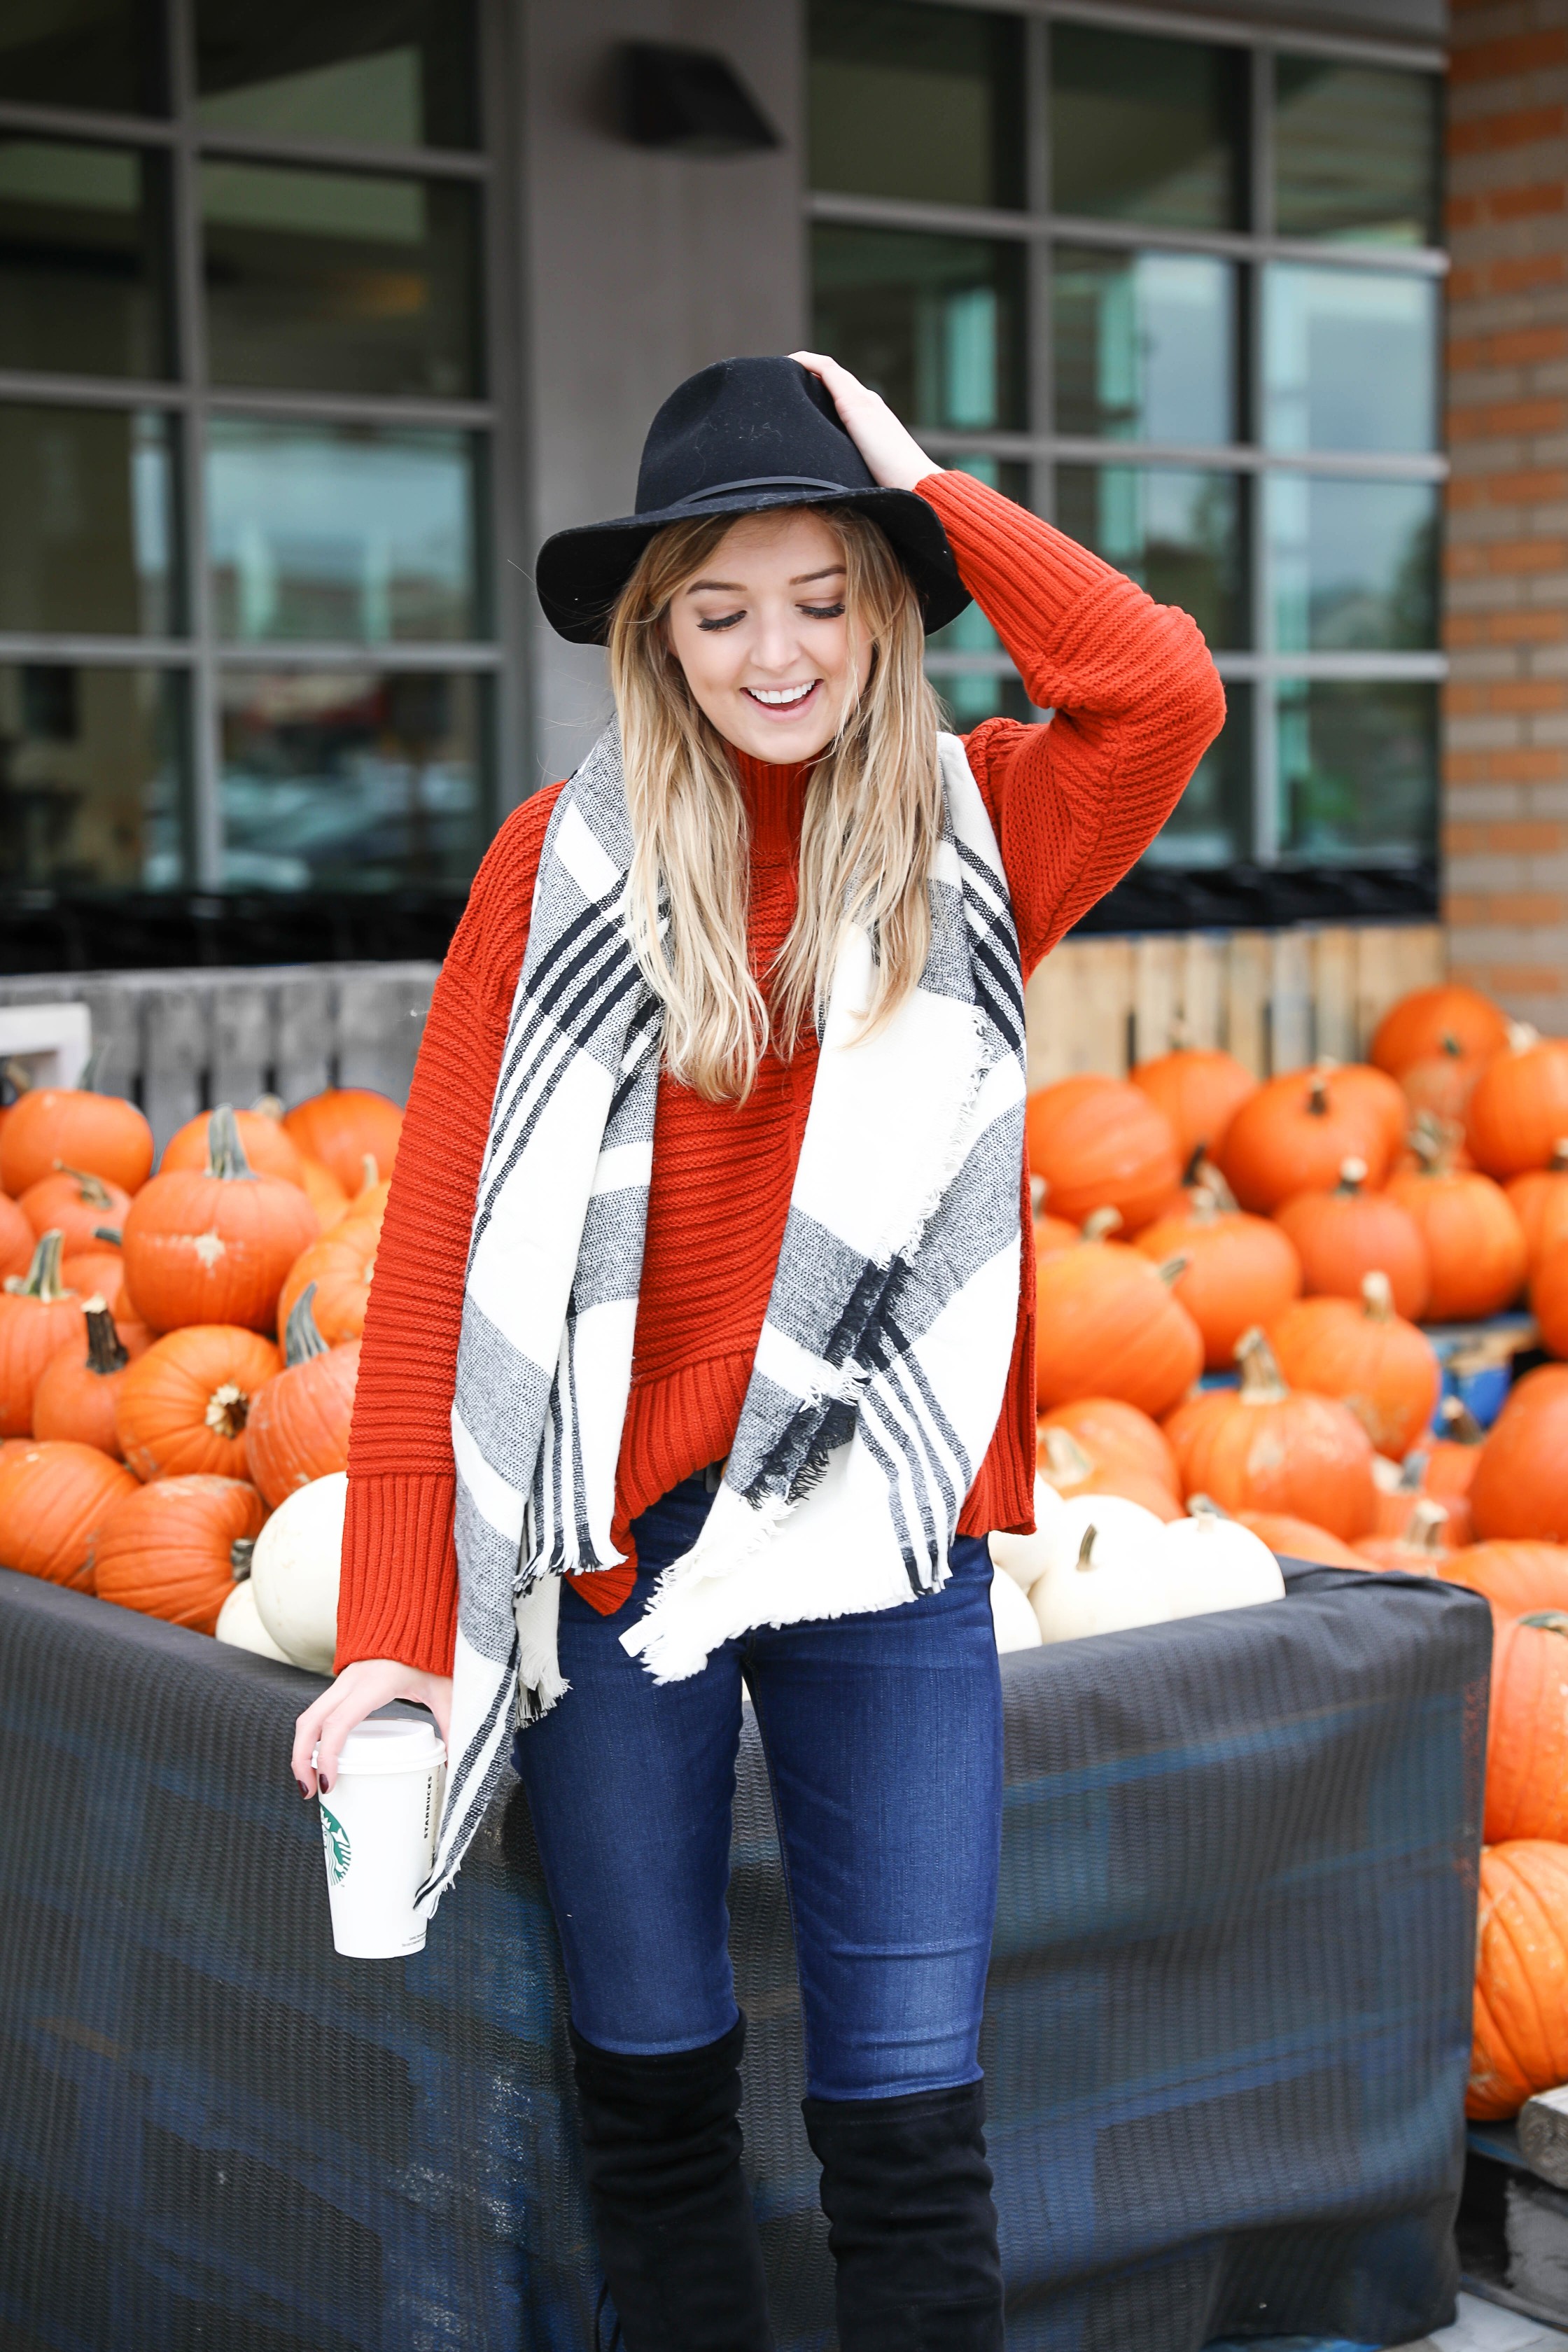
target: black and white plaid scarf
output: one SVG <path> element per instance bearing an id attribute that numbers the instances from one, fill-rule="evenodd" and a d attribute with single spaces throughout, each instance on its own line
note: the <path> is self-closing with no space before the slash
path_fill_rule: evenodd
<path id="1" fill-rule="evenodd" d="M 946 821 L 931 881 L 932 940 L 920 985 L 873 1037 L 857 1036 L 873 969 L 870 938 L 851 929 L 836 964 L 809 1113 L 769 1307 L 724 1476 L 698 1544 L 667 1570 L 625 1645 L 661 1682 L 695 1675 L 718 1645 L 749 1629 L 883 1609 L 942 1585 L 962 1506 L 994 1431 L 1011 1360 L 1020 1278 L 1025 1060 L 1020 956 L 996 841 L 960 740 L 940 738 Z M 554 1640 L 562 1575 L 620 1564 L 609 1534 L 632 1363 L 658 1090 L 663 1011 L 638 968 L 622 921 L 632 846 L 616 727 L 610 727 L 559 797 L 546 836 L 478 1189 L 452 1410 L 460 1591 L 447 1787 L 436 1864 L 421 1896 L 428 1910 L 448 1884 L 504 1770 L 514 1716 L 528 1723 L 563 1696 Z"/>

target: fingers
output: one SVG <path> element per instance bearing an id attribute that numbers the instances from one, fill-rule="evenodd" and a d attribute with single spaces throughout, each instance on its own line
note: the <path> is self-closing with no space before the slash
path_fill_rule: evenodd
<path id="1" fill-rule="evenodd" d="M 431 1675 L 426 1678 L 428 1686 L 422 1698 L 434 1717 L 442 1742 L 449 1747 L 452 1689 L 451 1679 Z"/>
<path id="2" fill-rule="evenodd" d="M 292 1772 L 304 1798 L 308 1800 L 317 1793 L 317 1775 L 310 1758 L 320 1734 L 320 1727 L 330 1707 L 331 1696 L 329 1691 L 298 1717 L 290 1761 Z"/>

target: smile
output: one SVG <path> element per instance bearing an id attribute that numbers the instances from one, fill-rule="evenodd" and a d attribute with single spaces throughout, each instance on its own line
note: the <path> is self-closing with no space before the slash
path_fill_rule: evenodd
<path id="1" fill-rule="evenodd" d="M 818 677 L 801 684 L 770 689 L 743 688 L 742 692 L 764 709 L 788 714 L 795 711 L 813 696 L 822 682 Z"/>

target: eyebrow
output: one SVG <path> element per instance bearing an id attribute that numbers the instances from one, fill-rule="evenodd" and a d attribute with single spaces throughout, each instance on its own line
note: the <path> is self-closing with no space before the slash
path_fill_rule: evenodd
<path id="1" fill-rule="evenodd" d="M 703 578 L 689 583 L 684 593 L 693 594 L 708 590 L 739 594 L 746 593 L 742 583 Z M 846 567 L 841 563 L 826 567 L 808 574 L 794 576 L 788 584 L 792 586 L 803 586 L 823 580 L 846 574 Z"/>

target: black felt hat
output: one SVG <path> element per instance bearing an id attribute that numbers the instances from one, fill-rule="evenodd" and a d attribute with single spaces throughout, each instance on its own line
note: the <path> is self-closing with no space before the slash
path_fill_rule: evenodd
<path id="1" fill-rule="evenodd" d="M 952 620 L 969 603 L 938 515 L 915 492 L 879 487 L 841 423 L 822 381 L 788 356 L 762 356 L 719 361 L 684 382 L 658 410 L 644 445 L 634 515 L 557 532 L 540 548 L 535 583 L 544 614 L 560 635 L 574 643 L 605 643 L 613 605 L 648 541 L 668 524 L 714 515 L 737 515 L 790 505 L 850 506 L 870 516 L 883 530 L 918 592 L 928 633 Z"/>

